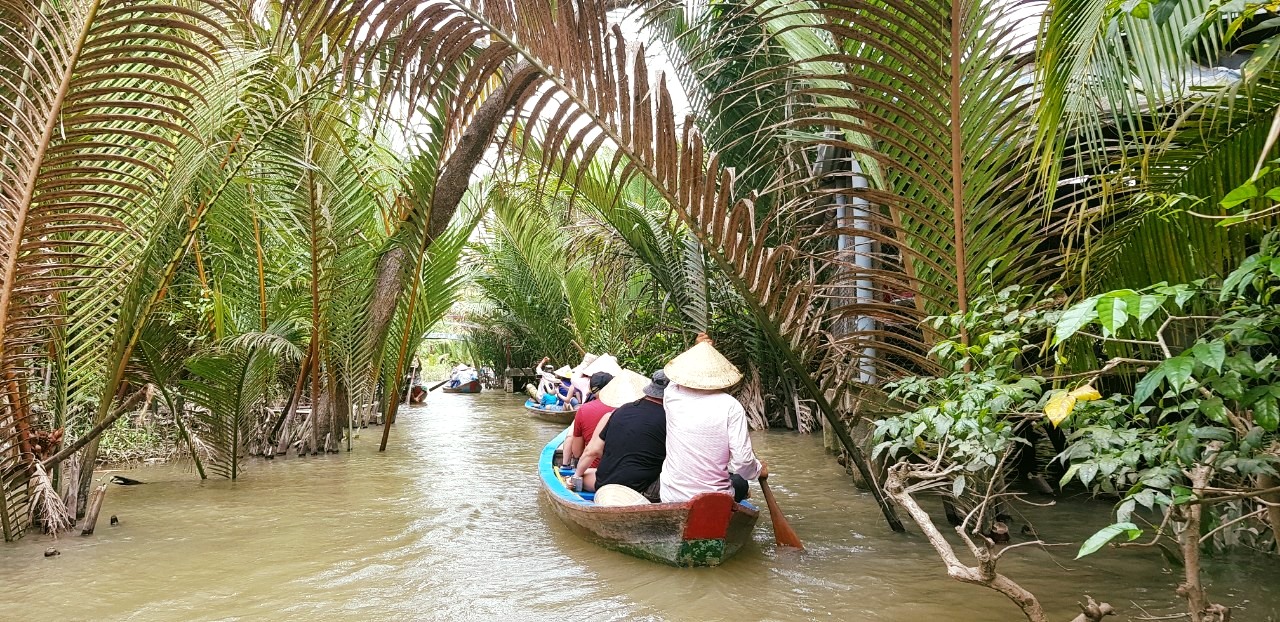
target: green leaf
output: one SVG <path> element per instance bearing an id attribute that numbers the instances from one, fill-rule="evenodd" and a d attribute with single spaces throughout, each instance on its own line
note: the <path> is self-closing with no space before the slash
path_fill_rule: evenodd
<path id="1" fill-rule="evenodd" d="M 1181 355 L 1167 360 L 1160 365 L 1165 371 L 1165 376 L 1173 390 L 1181 393 L 1185 384 L 1192 374 L 1194 367 L 1194 360 L 1184 355 Z"/>
<path id="2" fill-rule="evenodd" d="M 1221 398 L 1214 397 L 1203 401 L 1199 405 L 1199 410 L 1210 419 L 1221 424 L 1228 424 L 1226 413 L 1226 409 Z"/>
<path id="3" fill-rule="evenodd" d="M 1222 341 L 1216 340 L 1215 341 L 1198 343 L 1190 349 L 1195 361 L 1220 373 L 1226 356 L 1225 345 Z"/>
<path id="4" fill-rule="evenodd" d="M 1128 522 L 1136 506 L 1136 501 L 1132 498 L 1124 500 L 1117 508 L 1116 513 L 1116 520 L 1121 523 Z"/>
<path id="5" fill-rule="evenodd" d="M 1161 0 L 1154 5 L 1151 11 L 1151 16 L 1154 22 L 1158 26 L 1164 26 L 1178 4 L 1180 0 Z"/>
<path id="6" fill-rule="evenodd" d="M 1075 463 L 1070 465 L 1066 472 L 1060 480 L 1060 487 L 1064 487 L 1070 483 L 1070 482 L 1075 476 L 1079 470 L 1081 465 L 1080 463 Z"/>
<path id="7" fill-rule="evenodd" d="M 954 497 L 960 497 L 965 489 L 966 479 L 965 475 L 961 474 L 954 479 L 952 491 Z"/>
<path id="8" fill-rule="evenodd" d="M 1176 485 L 1171 487 L 1172 500 L 1175 505 L 1182 505 L 1195 498 L 1193 491 L 1189 488 L 1184 486 Z"/>
<path id="9" fill-rule="evenodd" d="M 1260 427 L 1270 432 L 1274 432 L 1280 424 L 1280 407 L 1278 407 L 1276 396 L 1269 394 L 1262 397 L 1253 404 L 1253 414 L 1254 422 Z"/>
<path id="10" fill-rule="evenodd" d="M 1134 524 L 1130 522 L 1121 522 L 1107 526 L 1093 535 L 1081 546 L 1076 559 L 1092 554 L 1121 534 L 1127 534 L 1128 540 L 1132 541 L 1141 535 L 1142 531 Z"/>
<path id="11" fill-rule="evenodd" d="M 1138 323 L 1144 322 L 1148 319 L 1158 310 L 1162 307 L 1168 297 L 1161 295 L 1143 295 L 1139 298 L 1137 314 Z"/>
<path id="12" fill-rule="evenodd" d="M 1098 318 L 1096 309 L 1098 302 L 1098 298 L 1090 298 L 1069 308 L 1063 312 L 1054 329 L 1055 333 L 1053 344 L 1056 345 L 1068 338 L 1080 329 Z"/>
<path id="13" fill-rule="evenodd" d="M 1262 261 L 1258 255 L 1251 255 L 1245 259 L 1237 269 L 1230 273 L 1224 281 L 1222 285 L 1219 300 L 1223 301 L 1227 300 L 1244 288 L 1252 278 L 1254 270 L 1256 270 Z"/>
<path id="14" fill-rule="evenodd" d="M 1229 209 L 1259 196 L 1259 192 L 1257 187 L 1253 182 L 1249 182 L 1230 191 L 1220 202 L 1221 206 L 1225 209 Z"/>
<path id="15" fill-rule="evenodd" d="M 1239 372 L 1231 371 L 1221 376 L 1213 381 L 1213 390 L 1218 393 L 1229 399 L 1239 399 L 1244 397 L 1244 385 L 1240 383 L 1240 377 Z"/>
<path id="16" fill-rule="evenodd" d="M 1175 303 L 1180 309 L 1184 307 L 1185 303 L 1195 296 L 1197 292 L 1189 288 L 1184 288 L 1177 291 L 1175 295 Z"/>
<path id="17" fill-rule="evenodd" d="M 1081 482 L 1087 486 L 1092 482 L 1099 469 L 1098 465 L 1094 463 L 1083 463 L 1079 471 L 1079 478 Z"/>
<path id="18" fill-rule="evenodd" d="M 1135 19 L 1147 19 L 1151 14 L 1151 6 L 1149 2 L 1145 0 L 1143 0 L 1133 7 L 1131 14 Z"/>
<path id="19" fill-rule="evenodd" d="M 1163 365 L 1157 367 L 1144 376 L 1135 386 L 1134 398 L 1134 402 L 1139 404 L 1145 401 L 1151 397 L 1164 379 L 1166 373 Z"/>
<path id="20" fill-rule="evenodd" d="M 1104 330 L 1104 335 L 1114 335 L 1118 329 L 1124 326 L 1130 316 L 1127 311 L 1128 305 L 1125 298 L 1113 292 L 1099 298 L 1096 311 L 1098 319 Z"/>

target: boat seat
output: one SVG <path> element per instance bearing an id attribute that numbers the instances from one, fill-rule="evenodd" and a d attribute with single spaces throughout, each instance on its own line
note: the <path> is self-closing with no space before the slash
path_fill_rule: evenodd
<path id="1" fill-rule="evenodd" d="M 572 476 L 575 471 L 575 468 L 569 468 L 559 467 L 558 470 L 560 476 L 567 479 L 568 477 Z M 584 491 L 579 493 L 573 493 L 577 494 L 587 501 L 594 501 L 594 493 Z M 567 487 L 567 481 L 563 482 Z"/>

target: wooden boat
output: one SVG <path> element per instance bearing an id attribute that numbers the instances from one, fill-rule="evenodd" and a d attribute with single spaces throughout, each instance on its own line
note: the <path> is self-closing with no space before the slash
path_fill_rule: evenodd
<path id="1" fill-rule="evenodd" d="M 663 503 L 628 506 L 596 506 L 591 493 L 575 493 L 567 486 L 566 479 L 573 472 L 557 467 L 554 456 L 567 434 L 563 432 L 544 447 L 538 462 L 543 492 L 555 512 L 574 532 L 604 547 L 645 559 L 682 567 L 719 565 L 736 553 L 749 541 L 758 518 L 758 510 L 748 503 L 735 503 L 731 495 L 724 493 L 704 493 L 685 503 Z"/>
<path id="2" fill-rule="evenodd" d="M 443 388 L 443 393 L 478 393 L 482 391 L 482 386 L 479 380 L 475 380 L 462 384 L 456 387 L 447 387 Z"/>
<path id="3" fill-rule="evenodd" d="M 545 420 L 562 424 L 568 424 L 573 422 L 576 412 L 576 407 L 572 409 L 546 409 L 541 407 L 531 399 L 527 399 L 524 405 L 526 409 L 533 415 Z"/>
<path id="4" fill-rule="evenodd" d="M 419 386 L 413 386 L 410 391 L 410 404 L 417 405 L 425 403 L 428 393 L 425 387 Z"/>

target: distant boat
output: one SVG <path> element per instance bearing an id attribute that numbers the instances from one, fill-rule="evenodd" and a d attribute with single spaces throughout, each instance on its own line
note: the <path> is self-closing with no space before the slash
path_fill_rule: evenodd
<path id="1" fill-rule="evenodd" d="M 735 503 L 728 493 L 703 493 L 684 503 L 664 503 L 623 506 L 595 506 L 593 493 L 574 493 L 564 479 L 573 472 L 555 465 L 555 456 L 566 435 L 564 431 L 545 446 L 540 456 L 539 467 L 543 492 L 556 514 L 577 534 L 604 547 L 641 558 L 675 566 L 717 566 L 735 554 L 749 541 L 758 518 L 758 510 L 749 503 Z"/>
<path id="2" fill-rule="evenodd" d="M 455 387 L 445 387 L 443 390 L 444 393 L 478 393 L 482 391 L 482 386 L 479 380 L 474 380 Z"/>
<path id="3" fill-rule="evenodd" d="M 523 406 L 533 415 L 548 421 L 556 423 L 565 424 L 572 423 L 576 413 L 577 407 L 573 407 L 569 409 L 557 406 L 549 408 L 542 406 L 528 398 Z"/>

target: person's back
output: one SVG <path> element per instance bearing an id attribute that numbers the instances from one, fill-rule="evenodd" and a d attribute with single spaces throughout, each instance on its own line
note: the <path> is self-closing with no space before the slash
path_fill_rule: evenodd
<path id="1" fill-rule="evenodd" d="M 741 405 L 734 397 L 720 391 L 702 391 L 671 384 L 666 389 L 665 404 L 669 415 L 667 419 L 666 459 L 662 471 L 662 499 L 666 502 L 685 501 L 702 492 L 719 491 L 731 491 L 730 472 L 754 463 L 754 455 L 744 456 L 734 465 L 731 447 L 736 443 L 740 445 L 747 432 L 745 413 Z M 748 440 L 744 454 L 751 451 Z"/>
<path id="2" fill-rule="evenodd" d="M 762 463 L 756 459 L 748 432 L 745 410 L 736 398 L 724 391 L 741 381 L 741 373 L 711 345 L 710 340 L 701 336 L 697 344 L 671 361 L 664 370 L 671 381 L 664 393 L 667 428 L 666 456 L 662 470 L 660 495 L 663 502 L 683 502 L 705 492 L 729 492 L 738 501 L 748 495 L 748 481 L 768 473 Z"/>
<path id="3" fill-rule="evenodd" d="M 615 410 L 599 399 L 593 399 L 580 407 L 575 414 L 571 437 L 581 437 L 583 446 L 590 443 L 595 434 L 597 426 L 602 418 L 609 413 Z M 598 467 L 600 461 L 596 459 L 589 467 Z"/>
<path id="4" fill-rule="evenodd" d="M 649 396 L 616 409 L 604 427 L 598 433 L 601 439 L 605 441 L 604 451 L 595 474 L 595 489 L 608 484 L 621 484 L 643 493 L 656 481 L 661 473 L 666 450 L 667 425 L 662 403 Z"/>

